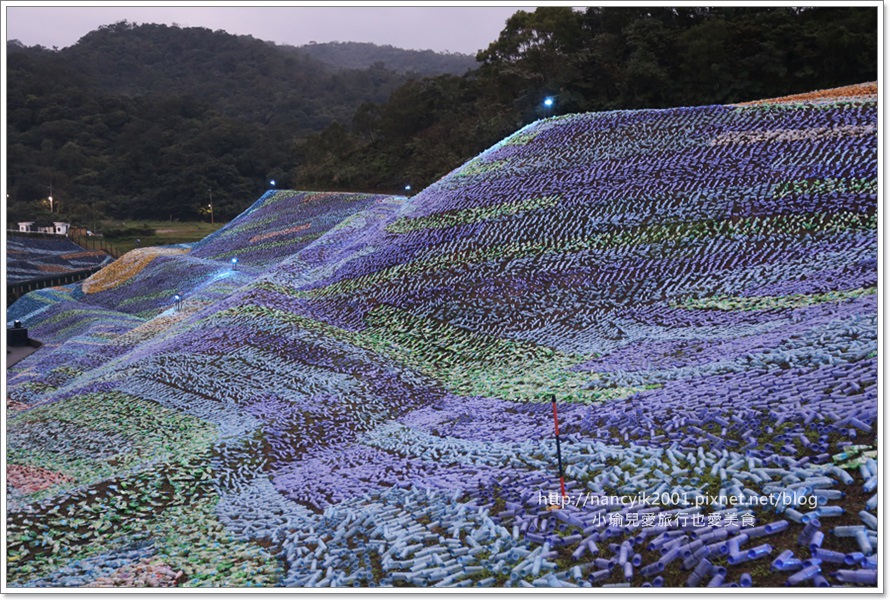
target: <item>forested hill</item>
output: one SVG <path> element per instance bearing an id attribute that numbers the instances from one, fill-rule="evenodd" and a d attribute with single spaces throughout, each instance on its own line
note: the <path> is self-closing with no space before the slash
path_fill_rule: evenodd
<path id="1" fill-rule="evenodd" d="M 443 74 L 462 75 L 478 66 L 475 57 L 457 53 L 440 53 L 429 50 L 406 50 L 387 45 L 378 45 L 370 43 L 348 42 L 332 42 L 328 43 L 314 43 L 294 48 L 298 52 L 305 53 L 327 64 L 341 68 L 362 69 L 371 67 L 376 63 L 381 63 L 388 69 L 398 72 L 432 76 Z"/>
<path id="2" fill-rule="evenodd" d="M 293 52 L 250 36 L 239 36 L 203 28 L 121 22 L 95 30 L 81 38 L 78 43 L 57 53 L 72 68 L 86 75 L 103 91 L 133 97 L 145 95 L 190 96 L 227 115 L 235 116 L 241 120 L 294 127 L 297 134 L 322 128 L 333 121 L 348 121 L 362 101 L 384 102 L 407 78 L 379 65 L 353 69 L 335 67 L 315 59 L 303 51 Z"/>
<path id="3" fill-rule="evenodd" d="M 394 90 L 420 75 L 401 73 L 377 63 L 365 68 L 340 68 L 318 60 L 299 49 L 210 29 L 121 22 L 90 32 L 72 46 L 59 50 L 24 46 L 16 41 L 8 41 L 7 82 L 9 217 L 30 220 L 49 216 L 38 202 L 53 189 L 64 217 L 78 221 L 95 214 L 129 218 L 196 218 L 212 193 L 218 218 L 229 218 L 243 211 L 245 199 L 258 196 L 273 178 L 282 182 L 293 167 L 292 142 L 335 123 L 350 123 L 359 106 L 384 104 Z M 437 74 L 432 64 L 426 64 L 425 74 Z"/>

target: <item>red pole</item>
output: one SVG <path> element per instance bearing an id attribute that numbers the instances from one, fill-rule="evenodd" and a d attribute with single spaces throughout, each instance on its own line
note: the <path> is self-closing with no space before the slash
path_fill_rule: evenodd
<path id="1" fill-rule="evenodd" d="M 562 460 L 561 459 L 561 452 L 559 435 L 558 418 L 555 395 L 551 395 L 552 408 L 553 412 L 558 461 L 561 495 L 562 499 L 566 497 Z"/>

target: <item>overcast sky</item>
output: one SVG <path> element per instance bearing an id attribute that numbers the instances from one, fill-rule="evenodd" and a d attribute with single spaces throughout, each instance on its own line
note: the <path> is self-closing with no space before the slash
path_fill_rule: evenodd
<path id="1" fill-rule="evenodd" d="M 497 38 L 507 18 L 517 10 L 535 8 L 520 1 L 513 3 L 482 2 L 464 6 L 409 6 L 399 7 L 334 5 L 325 7 L 309 6 L 297 2 L 281 3 L 262 2 L 265 6 L 226 5 L 220 2 L 208 3 L 192 2 L 193 6 L 145 6 L 148 2 L 131 3 L 117 2 L 112 6 L 41 6 L 40 2 L 4 2 L 4 20 L 7 40 L 16 39 L 29 46 L 37 45 L 62 48 L 73 44 L 84 35 L 101 26 L 125 20 L 137 23 L 159 23 L 224 30 L 232 34 L 249 35 L 262 40 L 298 46 L 313 42 L 343 41 L 370 42 L 411 49 L 427 49 L 475 54 Z"/>

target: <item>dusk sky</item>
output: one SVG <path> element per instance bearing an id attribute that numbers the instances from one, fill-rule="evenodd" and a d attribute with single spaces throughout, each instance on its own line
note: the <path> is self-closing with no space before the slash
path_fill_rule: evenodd
<path id="1" fill-rule="evenodd" d="M 307 6 L 296 3 L 277 3 L 273 6 L 232 6 L 195 3 L 192 7 L 170 6 L 135 6 L 124 3 L 106 7 L 86 6 L 42 6 L 37 2 L 23 3 L 4 3 L 4 19 L 7 40 L 16 39 L 29 46 L 67 47 L 97 27 L 125 20 L 136 23 L 158 23 L 223 30 L 233 34 L 250 35 L 258 39 L 296 46 L 317 42 L 343 41 L 370 42 L 411 49 L 427 49 L 475 54 L 496 39 L 509 16 L 521 9 L 534 10 L 533 6 L 522 6 L 522 2 L 508 5 L 488 1 L 488 6 L 407 6 L 403 7 L 361 6 Z"/>

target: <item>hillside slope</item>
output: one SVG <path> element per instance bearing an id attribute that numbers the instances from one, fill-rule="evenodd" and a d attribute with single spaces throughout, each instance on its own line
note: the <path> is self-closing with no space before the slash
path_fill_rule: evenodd
<path id="1" fill-rule="evenodd" d="M 198 243 L 134 250 L 78 285 L 32 293 L 13 305 L 7 313 L 8 320 L 20 320 L 31 325 L 31 336 L 44 344 L 42 359 L 10 376 L 15 391 L 10 394 L 20 403 L 31 404 L 43 395 L 88 370 L 126 353 L 149 338 L 164 333 L 186 316 L 220 301 L 340 224 L 348 217 L 380 202 L 400 202 L 399 198 L 367 194 L 292 192 L 279 190 L 267 192 L 240 216 Z M 100 351 L 81 353 L 81 344 L 93 344 L 99 334 Z"/>
<path id="2" fill-rule="evenodd" d="M 10 581 L 17 585 L 80 585 L 121 575 L 125 565 L 167 565 L 185 585 L 599 585 L 614 583 L 683 586 L 693 573 L 703 586 L 721 566 L 726 584 L 754 574 L 754 585 L 876 583 L 875 460 L 877 404 L 877 111 L 873 92 L 815 94 L 806 101 L 572 115 L 539 121 L 513 135 L 410 199 L 379 197 L 305 245 L 249 272 L 245 284 L 204 302 L 189 298 L 161 330 L 51 387 L 23 375 L 39 361 L 39 352 L 10 370 L 10 398 L 18 411 L 9 419 L 10 509 Z M 770 570 L 767 564 L 786 548 L 806 559 L 797 535 L 812 536 L 814 516 L 824 519 L 822 547 L 850 558 L 841 574 Z M 191 260 L 220 260 L 263 241 L 236 224 L 194 247 Z M 559 494 L 550 394 L 557 400 L 570 506 L 550 512 L 545 505 Z M 38 333 L 60 320 L 52 307 L 39 312 L 11 309 Z M 297 210 L 278 222 L 287 236 L 300 236 L 308 215 Z M 858 538 L 831 535 L 833 525 L 863 525 Z M 724 540 L 743 532 L 738 555 Z M 633 505 L 606 502 L 610 495 L 638 499 Z"/>

